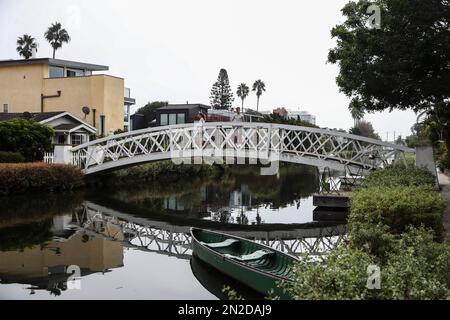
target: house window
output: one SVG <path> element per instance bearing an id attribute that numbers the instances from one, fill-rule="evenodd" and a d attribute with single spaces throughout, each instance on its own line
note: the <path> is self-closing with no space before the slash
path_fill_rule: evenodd
<path id="1" fill-rule="evenodd" d="M 65 144 L 65 139 L 66 141 L 65 135 L 58 135 L 58 142 L 56 143 L 61 144 Z"/>
<path id="2" fill-rule="evenodd" d="M 75 77 L 84 76 L 84 70 L 80 69 L 68 69 L 70 68 L 66 69 L 66 76 L 69 77 Z"/>
<path id="3" fill-rule="evenodd" d="M 180 124 L 184 124 L 185 122 L 185 115 L 184 113 L 181 113 L 177 114 L 177 123 Z"/>
<path id="4" fill-rule="evenodd" d="M 160 124 L 161 126 L 165 126 L 168 125 L 168 114 L 161 114 L 160 117 Z"/>
<path id="5" fill-rule="evenodd" d="M 72 134 L 71 139 L 71 144 L 74 145 L 78 145 L 83 143 L 83 136 L 80 134 Z"/>
<path id="6" fill-rule="evenodd" d="M 51 78 L 55 78 L 64 77 L 64 68 L 62 67 L 53 66 L 49 66 L 49 77 Z"/>
<path id="7" fill-rule="evenodd" d="M 129 122 L 129 120 L 130 106 L 128 105 L 124 105 L 124 120 L 125 122 Z"/>
<path id="8" fill-rule="evenodd" d="M 100 115 L 100 135 L 103 136 L 105 135 L 106 122 L 105 115 Z"/>
<path id="9" fill-rule="evenodd" d="M 8 113 L 9 112 L 9 108 L 8 104 L 3 104 L 3 111 L 4 113 Z"/>
<path id="10" fill-rule="evenodd" d="M 169 125 L 173 125 L 176 124 L 177 116 L 176 114 L 169 114 Z"/>

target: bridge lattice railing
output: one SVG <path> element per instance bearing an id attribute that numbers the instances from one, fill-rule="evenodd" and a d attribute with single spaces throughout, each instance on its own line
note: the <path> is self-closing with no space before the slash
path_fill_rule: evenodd
<path id="1" fill-rule="evenodd" d="M 187 124 L 145 129 L 107 137 L 90 142 L 72 149 L 72 163 L 86 171 L 96 167 L 99 171 L 132 164 L 167 159 L 179 160 L 193 159 L 194 163 L 209 162 L 220 162 L 227 158 L 250 158 L 249 163 L 255 163 L 256 159 L 268 161 L 286 161 L 330 166 L 341 169 L 348 165 L 368 170 L 382 167 L 394 159 L 404 159 L 403 152 L 408 151 L 414 151 L 405 147 L 359 136 L 323 129 L 262 123 L 206 123 L 204 124 Z"/>

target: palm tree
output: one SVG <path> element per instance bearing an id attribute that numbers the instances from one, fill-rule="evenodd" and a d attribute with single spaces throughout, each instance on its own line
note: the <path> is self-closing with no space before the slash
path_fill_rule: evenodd
<path id="1" fill-rule="evenodd" d="M 364 117 L 365 112 L 364 111 L 363 109 L 356 107 L 350 107 L 350 111 L 351 115 L 354 120 L 354 126 L 356 127 L 358 121 L 362 120 Z"/>
<path id="2" fill-rule="evenodd" d="M 265 87 L 265 83 L 261 80 L 256 80 L 253 85 L 252 90 L 252 91 L 256 91 L 257 99 L 257 111 L 259 111 L 259 101 L 261 94 L 262 96 L 263 91 L 266 91 Z"/>
<path id="3" fill-rule="evenodd" d="M 61 23 L 57 22 L 55 22 L 48 28 L 44 35 L 47 41 L 49 42 L 53 49 L 53 58 L 55 58 L 55 52 L 60 48 L 61 48 L 63 43 L 67 43 L 71 40 L 69 35 L 67 31 L 66 30 L 62 28 Z"/>
<path id="4" fill-rule="evenodd" d="M 237 96 L 241 98 L 242 102 L 242 112 L 244 112 L 244 101 L 247 96 L 248 96 L 249 92 L 249 88 L 245 83 L 241 83 L 238 87 L 236 92 Z"/>
<path id="5" fill-rule="evenodd" d="M 28 59 L 32 56 L 33 52 L 33 49 L 37 51 L 37 43 L 35 42 L 35 38 L 34 38 L 29 35 L 25 34 L 21 37 L 18 37 L 17 42 L 17 47 L 16 49 L 20 56 L 22 56 L 26 59 Z"/>

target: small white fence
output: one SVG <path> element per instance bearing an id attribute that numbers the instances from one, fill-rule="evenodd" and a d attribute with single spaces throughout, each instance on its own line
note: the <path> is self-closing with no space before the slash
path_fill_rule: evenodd
<path id="1" fill-rule="evenodd" d="M 44 153 L 44 163 L 53 164 L 54 162 L 54 152 L 48 152 Z"/>

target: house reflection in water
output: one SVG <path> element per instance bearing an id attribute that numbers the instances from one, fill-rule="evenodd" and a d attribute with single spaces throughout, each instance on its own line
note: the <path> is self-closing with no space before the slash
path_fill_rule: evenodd
<path id="1" fill-rule="evenodd" d="M 192 213 L 201 215 L 204 214 L 209 215 L 208 210 L 212 208 L 216 210 L 243 209 L 245 210 L 252 207 L 252 197 L 247 184 L 243 184 L 228 192 L 224 197 L 223 192 L 219 192 L 215 186 L 203 186 L 193 194 L 188 194 L 188 196 L 181 196 L 175 195 L 164 198 L 164 209 L 168 211 L 179 212 L 193 211 Z M 220 197 L 216 196 L 221 193 Z"/>
<path id="2" fill-rule="evenodd" d="M 72 220 L 72 215 L 53 217 L 53 224 L 51 231 L 55 236 L 52 241 L 42 245 L 36 245 L 30 248 L 14 251 L 0 251 L 0 275 L 1 283 L 18 283 L 31 284 L 30 290 L 45 289 L 58 296 L 66 287 L 66 282 L 70 274 L 66 273 L 67 267 L 74 265 L 80 268 L 82 277 L 97 272 L 105 273 L 111 269 L 123 266 L 123 248 L 120 242 L 124 237 L 114 224 L 108 224 L 100 226 L 94 226 L 97 230 L 96 235 L 89 234 L 84 230 L 69 227 Z M 115 234 L 114 239 L 108 239 L 101 234 Z"/>

